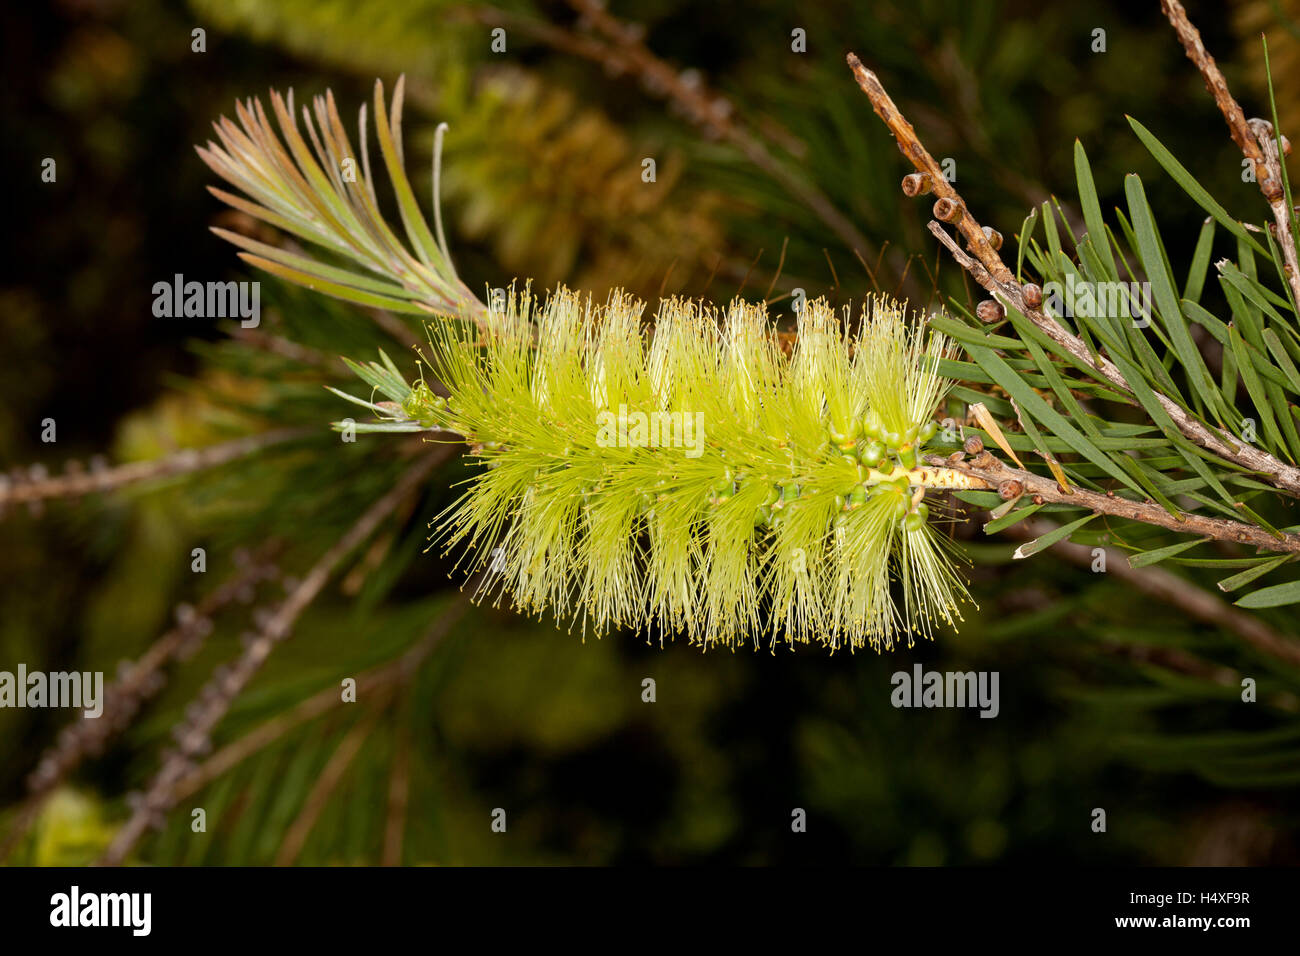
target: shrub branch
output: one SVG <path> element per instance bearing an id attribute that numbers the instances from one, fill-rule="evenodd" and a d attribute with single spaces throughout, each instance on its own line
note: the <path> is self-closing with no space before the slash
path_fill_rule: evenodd
<path id="1" fill-rule="evenodd" d="M 952 237 L 935 221 L 928 226 L 958 261 L 986 291 L 1018 310 L 1071 355 L 1100 373 L 1110 382 L 1132 396 L 1133 390 L 1117 366 L 1103 355 L 1093 355 L 1083 341 L 1050 316 L 1028 305 L 1022 289 L 995 249 L 989 232 L 971 215 L 959 193 L 944 178 L 939 167 L 875 75 L 852 52 L 846 57 L 857 81 L 878 114 L 897 139 L 900 149 L 924 179 L 918 189 L 905 180 L 905 189 L 913 196 L 932 190 L 939 198 L 935 205 L 935 216 L 953 224 L 966 240 L 973 256 L 962 251 Z M 1256 473 L 1280 489 L 1294 496 L 1300 496 L 1300 469 L 1279 460 L 1267 452 L 1244 443 L 1236 443 L 1197 421 L 1188 411 L 1160 392 L 1155 392 L 1157 401 L 1186 438 L 1221 458 Z"/>
<path id="2" fill-rule="evenodd" d="M 958 454 L 949 457 L 931 456 L 926 459 L 931 465 L 942 466 L 980 480 L 1007 500 L 1027 495 L 1036 503 L 1060 503 L 1088 509 L 1099 513 L 1155 525 L 1181 533 L 1252 546 L 1258 549 L 1287 553 L 1300 553 L 1300 534 L 1278 532 L 1277 536 L 1252 524 L 1184 512 L 1174 515 L 1160 505 L 1132 500 L 1113 493 L 1100 493 L 1077 487 L 1065 490 L 1053 479 L 1006 465 L 986 450 L 970 460 L 958 460 Z"/>
<path id="3" fill-rule="evenodd" d="M 1189 58 L 1198 69 L 1227 123 L 1232 138 L 1243 154 L 1254 165 L 1256 181 L 1271 210 L 1285 265 L 1285 274 L 1295 303 L 1300 303 L 1300 271 L 1291 210 L 1286 203 L 1282 162 L 1272 122 L 1262 119 L 1246 119 L 1244 112 L 1231 93 L 1224 77 L 1213 58 L 1204 47 L 1199 32 L 1189 20 L 1182 4 L 1176 0 L 1162 0 L 1162 9 L 1178 36 Z M 1282 138 L 1283 150 L 1289 153 L 1289 142 Z"/>

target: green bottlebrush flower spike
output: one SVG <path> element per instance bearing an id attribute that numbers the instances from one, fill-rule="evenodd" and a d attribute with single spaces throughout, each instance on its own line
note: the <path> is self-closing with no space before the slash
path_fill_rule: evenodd
<path id="1" fill-rule="evenodd" d="M 601 633 L 613 625 L 686 634 L 692 643 L 733 646 L 748 639 L 890 649 L 901 635 L 930 634 L 935 621 L 954 624 L 968 595 L 930 518 L 927 489 L 973 487 L 972 480 L 951 470 L 924 466 L 921 451 L 937 430 L 932 415 L 947 386 L 935 369 L 948 347 L 942 337 L 906 325 L 904 307 L 886 298 L 871 300 L 856 331 L 820 300 L 801 311 L 797 343 L 787 356 L 771 332 L 764 308 L 736 302 L 723 312 L 679 298 L 662 302 L 651 335 L 642 334 L 642 303 L 616 293 L 602 307 L 562 289 L 541 303 L 527 291 L 494 305 L 483 326 L 443 321 L 431 328 L 430 370 L 450 391 L 444 400 L 419 382 L 401 405 L 409 422 L 462 434 L 484 465 L 460 500 L 441 517 L 437 537 L 448 547 L 468 546 L 467 563 L 484 573 L 482 588 L 529 612 L 546 610 Z"/>

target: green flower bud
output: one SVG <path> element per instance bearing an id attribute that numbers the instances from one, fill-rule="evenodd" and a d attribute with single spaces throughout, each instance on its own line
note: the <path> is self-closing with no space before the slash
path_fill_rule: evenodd
<path id="1" fill-rule="evenodd" d="M 833 422 L 828 425 L 829 436 L 832 442 L 838 445 L 851 445 L 856 442 L 861 430 L 861 424 L 858 420 L 850 419 L 846 428 L 841 429 Z"/>
<path id="2" fill-rule="evenodd" d="M 413 386 L 409 394 L 401 403 L 401 409 L 408 419 L 427 424 L 431 424 L 434 418 L 447 409 L 447 402 L 445 398 L 435 395 L 424 381 L 420 381 Z"/>
<path id="3" fill-rule="evenodd" d="M 873 467 L 877 466 L 885 456 L 885 448 L 879 441 L 873 441 L 864 446 L 860 454 L 860 459 L 863 464 Z"/>
<path id="4" fill-rule="evenodd" d="M 882 425 L 877 412 L 871 411 L 865 417 L 863 423 L 863 434 L 867 437 L 873 439 L 880 437 Z"/>

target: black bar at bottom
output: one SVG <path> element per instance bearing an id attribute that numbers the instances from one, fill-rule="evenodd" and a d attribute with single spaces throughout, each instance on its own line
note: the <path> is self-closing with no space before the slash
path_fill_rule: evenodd
<path id="1" fill-rule="evenodd" d="M 0 869 L 0 914 L 7 949 L 20 941 L 80 937 L 81 941 L 247 943 L 372 942 L 399 933 L 456 946 L 455 939 L 485 944 L 600 941 L 616 947 L 630 941 L 671 946 L 705 933 L 727 943 L 763 938 L 784 927 L 813 939 L 848 938 L 864 945 L 913 934 L 928 944 L 946 939 L 984 942 L 1080 939 L 1183 941 L 1195 937 L 1230 946 L 1247 939 L 1294 937 L 1297 871 L 1270 869 L 695 869 L 332 869 Z"/>

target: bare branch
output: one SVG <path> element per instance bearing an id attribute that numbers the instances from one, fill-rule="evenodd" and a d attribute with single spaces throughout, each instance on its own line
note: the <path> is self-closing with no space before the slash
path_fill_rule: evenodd
<path id="1" fill-rule="evenodd" d="M 1286 279 L 1291 289 L 1294 302 L 1300 303 L 1300 264 L 1297 260 L 1297 250 L 1292 211 L 1286 204 L 1282 163 L 1272 122 L 1264 119 L 1247 120 L 1241 107 L 1232 95 L 1214 59 L 1204 47 L 1199 32 L 1191 22 L 1179 0 L 1162 0 L 1162 9 L 1178 36 L 1190 60 L 1195 64 L 1226 121 L 1232 138 L 1247 160 L 1254 164 L 1256 181 L 1273 214 L 1275 233 L 1284 258 Z M 1283 147 L 1289 152 L 1289 144 L 1283 137 Z"/>
<path id="2" fill-rule="evenodd" d="M 265 561 L 266 554 L 262 553 L 244 561 L 237 573 L 208 594 L 195 606 L 178 608 L 176 626 L 167 631 L 133 663 L 123 662 L 116 679 L 104 688 L 102 711 L 98 718 L 80 717 L 61 731 L 54 744 L 43 753 L 28 781 L 29 793 L 0 845 L 0 861 L 6 859 L 37 818 L 46 801 L 62 781 L 88 757 L 100 754 L 109 740 L 127 727 L 144 702 L 157 694 L 165 684 L 164 668 L 171 660 L 195 652 L 212 627 L 212 614 L 245 594 L 251 599 L 253 585 L 276 574 L 275 566 Z"/>
<path id="3" fill-rule="evenodd" d="M 294 729 L 330 711 L 341 704 L 338 688 L 331 686 L 296 705 L 293 709 L 269 719 L 241 737 L 223 747 L 177 782 L 172 794 L 173 804 L 194 794 L 249 757 L 271 745 Z M 448 608 L 421 639 L 400 657 L 377 666 L 357 676 L 357 696 L 375 692 L 391 684 L 407 682 L 414 671 L 428 656 L 463 616 L 469 605 L 469 598 L 461 594 Z"/>
<path id="4" fill-rule="evenodd" d="M 74 497 L 113 490 L 126 485 L 153 479 L 162 479 L 218 466 L 274 445 L 313 434 L 308 428 L 274 430 L 198 449 L 186 449 L 158 459 L 129 463 L 109 468 L 71 471 L 64 475 L 14 483 L 8 480 L 0 481 L 0 505 L 29 503 L 58 498 Z"/>
<path id="5" fill-rule="evenodd" d="M 177 783 L 193 768 L 193 758 L 210 747 L 211 734 L 239 695 L 279 643 L 288 637 L 300 614 L 315 600 L 341 560 L 371 536 L 384 519 L 427 478 L 434 468 L 453 455 L 456 447 L 448 445 L 424 455 L 323 554 L 298 586 L 274 612 L 231 666 L 218 668 L 202 692 L 194 710 L 173 732 L 178 745 L 164 756 L 162 766 L 101 859 L 101 865 L 120 865 L 148 830 L 161 825 L 173 803 L 173 791 Z"/>
<path id="6" fill-rule="evenodd" d="M 1182 512 L 1172 516 L 1164 507 L 1153 503 L 1135 501 L 1113 493 L 1099 493 L 1076 487 L 1065 492 L 1055 480 L 1007 465 L 985 450 L 971 460 L 963 460 L 959 453 L 949 457 L 928 456 L 929 464 L 947 468 L 983 481 L 988 488 L 996 490 L 1007 500 L 1027 494 L 1035 503 L 1063 503 L 1105 514 L 1155 525 L 1181 533 L 1252 546 L 1258 549 L 1287 553 L 1300 553 L 1300 534 L 1279 532 L 1276 536 L 1252 524 Z"/>

